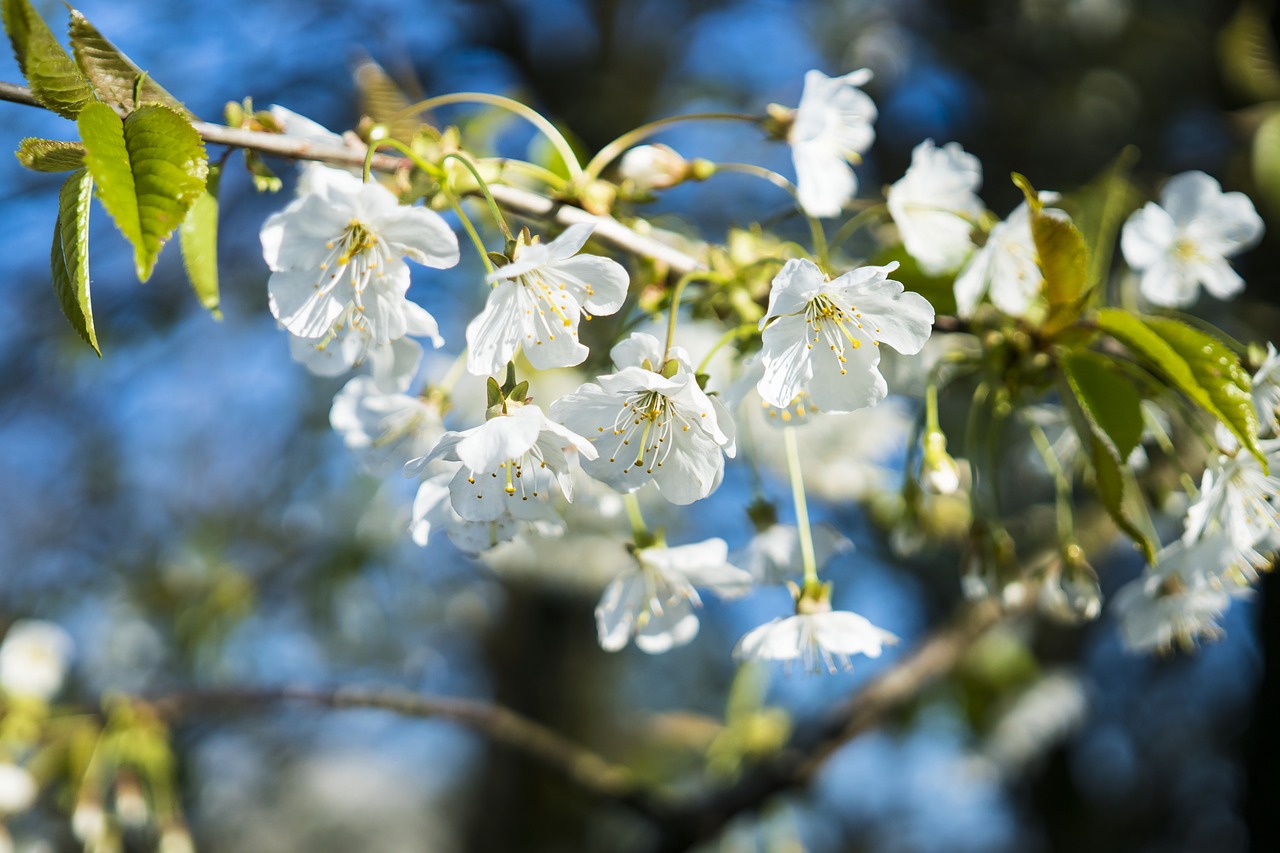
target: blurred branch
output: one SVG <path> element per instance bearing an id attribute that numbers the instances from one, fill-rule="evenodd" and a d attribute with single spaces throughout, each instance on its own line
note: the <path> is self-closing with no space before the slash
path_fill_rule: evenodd
<path id="1" fill-rule="evenodd" d="M 503 707 L 469 699 L 423 695 L 392 688 L 338 688 L 332 690 L 289 686 L 274 688 L 213 688 L 177 692 L 141 702 L 166 723 L 199 715 L 241 711 L 253 712 L 295 702 L 335 709 L 377 709 L 413 718 L 447 720 L 471 728 L 554 770 L 585 791 L 598 797 L 633 805 L 636 810 L 647 813 L 631 771 L 569 741 L 548 728 Z"/>
<path id="2" fill-rule="evenodd" d="M 662 840 L 654 849 L 660 853 L 680 853 L 717 837 L 732 820 L 757 811 L 776 795 L 808 785 L 827 759 L 849 740 L 884 723 L 886 719 L 915 700 L 926 687 L 950 673 L 973 643 L 990 629 L 1001 623 L 1007 614 L 995 602 L 987 601 L 968 608 L 949 625 L 924 640 L 913 652 L 873 679 L 847 702 L 820 721 L 803 727 L 790 747 L 769 760 L 748 768 L 736 784 L 700 797 L 688 798 L 673 806 L 662 821 Z"/>

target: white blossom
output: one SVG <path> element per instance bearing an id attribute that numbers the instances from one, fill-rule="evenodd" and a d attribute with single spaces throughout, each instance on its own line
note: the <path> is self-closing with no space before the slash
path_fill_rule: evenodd
<path id="1" fill-rule="evenodd" d="M 547 418 L 537 405 L 508 402 L 511 412 L 492 417 L 481 425 L 465 431 L 445 433 L 430 454 L 406 464 L 406 471 L 412 473 L 439 459 L 463 463 L 451 479 L 449 488 L 453 510 L 465 521 L 486 523 L 497 522 L 507 517 L 519 520 L 538 520 L 555 513 L 545 504 L 553 479 L 567 499 L 572 499 L 572 481 L 568 451 L 575 451 L 588 459 L 596 457 L 596 449 L 584 438 Z"/>
<path id="2" fill-rule="evenodd" d="M 1130 267 L 1142 274 L 1140 288 L 1144 297 L 1153 304 L 1169 307 L 1186 307 L 1196 300 L 1200 284 L 1211 294 L 1220 299 L 1233 298 L 1245 285 L 1226 259 L 1257 243 L 1263 234 L 1263 222 L 1248 197 L 1238 192 L 1223 193 L 1219 182 L 1203 172 L 1192 171 L 1173 176 L 1162 190 L 1160 204 L 1150 202 L 1132 214 L 1123 227 L 1121 245 L 1124 256 Z"/>
<path id="3" fill-rule="evenodd" d="M 1023 202 L 1002 222 L 993 227 L 984 246 L 972 256 L 955 281 L 954 289 L 959 317 L 970 317 L 985 294 L 1000 311 L 1014 317 L 1027 318 L 1039 304 L 1044 281 L 1031 228 L 1031 216 L 1027 203 Z M 1042 214 L 1068 222 L 1069 216 L 1059 209 L 1043 208 Z M 1043 203 L 1052 203 L 1058 199 L 1057 193 L 1041 192 L 1038 196 Z"/>
<path id="4" fill-rule="evenodd" d="M 317 339 L 305 338 L 290 334 L 289 339 L 291 356 L 315 375 L 329 377 L 341 375 L 356 367 L 368 364 L 381 384 L 387 384 L 384 375 L 394 372 L 395 366 L 412 362 L 415 369 L 422 352 L 421 345 L 411 338 L 426 337 L 436 349 L 443 345 L 436 319 L 413 301 L 405 300 L 401 306 L 405 327 L 404 336 L 390 341 L 380 341 L 375 338 L 371 326 L 352 320 L 360 314 L 354 307 L 350 308 L 336 321 L 328 334 Z"/>
<path id="5" fill-rule="evenodd" d="M 1258 460 L 1250 452 L 1239 450 L 1234 456 L 1218 455 L 1210 463 L 1203 473 L 1199 496 L 1189 507 L 1184 539 L 1189 542 L 1199 540 L 1213 530 L 1223 530 L 1235 547 L 1243 551 L 1253 549 L 1261 539 L 1280 525 L 1280 509 L 1274 502 L 1280 489 L 1280 478 L 1264 473 Z M 1271 467 L 1280 466 L 1280 438 L 1261 442 L 1261 447 Z"/>
<path id="6" fill-rule="evenodd" d="M 875 137 L 873 123 L 878 115 L 875 104 L 860 88 L 873 77 L 871 70 L 863 69 L 833 79 L 815 69 L 806 74 L 803 92 L 787 136 L 796 170 L 799 204 L 809 216 L 824 218 L 837 216 L 857 192 L 857 178 L 850 163 L 861 162 L 861 156 L 871 145 Z"/>
<path id="7" fill-rule="evenodd" d="M 1230 605 L 1232 593 L 1243 594 L 1247 589 L 1242 583 L 1255 578 L 1257 570 L 1266 566 L 1266 561 L 1257 551 L 1239 549 L 1226 534 L 1217 530 L 1192 543 L 1179 539 L 1158 553 L 1156 565 L 1112 595 L 1111 607 L 1118 620 L 1125 644 L 1132 650 L 1167 650 L 1175 643 L 1188 648 L 1201 638 L 1216 638 L 1222 634 L 1218 621 Z"/>
<path id="8" fill-rule="evenodd" d="M 47 621 L 30 619 L 16 621 L 11 625 L 0 644 L 0 691 L 17 696 L 27 696 L 47 701 L 61 689 L 74 648 L 71 637 L 58 625 Z"/>
<path id="9" fill-rule="evenodd" d="M 881 341 L 908 355 L 919 352 L 931 333 L 934 314 L 931 304 L 917 293 L 905 292 L 902 284 L 887 278 L 898 266 L 862 267 L 829 281 L 813 261 L 793 258 L 774 278 L 767 313 L 761 320 L 764 374 L 757 386 L 763 400 L 773 406 L 787 408 L 803 390 L 824 413 L 843 413 L 874 405 L 887 396 L 887 384 L 878 369 Z"/>
<path id="10" fill-rule="evenodd" d="M 371 375 L 352 378 L 335 397 L 330 412 L 330 424 L 369 472 L 376 475 L 388 474 L 409 460 L 423 456 L 430 452 L 444 432 L 442 413 L 437 399 L 385 391 Z"/>
<path id="11" fill-rule="evenodd" d="M 831 610 L 828 603 L 824 608 L 773 620 L 754 629 L 741 638 L 733 653 L 736 660 L 800 661 L 805 670 L 812 672 L 847 670 L 852 668 L 852 656 L 859 654 L 878 659 L 884 646 L 897 644 L 898 637 L 877 627 L 864 617 L 849 611 Z"/>
<path id="12" fill-rule="evenodd" d="M 554 537 L 563 534 L 566 525 L 554 509 L 544 500 L 504 501 L 497 517 L 488 521 L 473 521 L 465 519 L 454 510 L 450 485 L 456 475 L 451 471 L 427 478 L 420 486 L 413 503 L 410 533 L 415 543 L 425 547 L 436 532 L 443 530 L 457 548 L 471 554 L 478 554 L 514 539 L 522 533 L 530 533 L 542 537 Z"/>
<path id="13" fill-rule="evenodd" d="M 311 119 L 280 105 L 270 105 L 269 112 L 285 136 L 326 145 L 343 145 L 343 137 Z"/>
<path id="14" fill-rule="evenodd" d="M 887 194 L 887 207 L 897 227 L 907 253 L 918 262 L 923 272 L 934 276 L 959 269 L 974 247 L 971 233 L 985 207 L 975 193 L 982 183 L 982 170 L 979 160 L 953 141 L 938 149 L 931 140 L 925 140 L 913 150 L 912 161 L 904 176 L 890 187 Z"/>
<path id="15" fill-rule="evenodd" d="M 412 325 L 425 326 L 422 309 L 406 308 L 412 304 L 404 297 L 411 279 L 404 257 L 434 268 L 448 268 L 457 263 L 459 256 L 456 236 L 439 215 L 425 208 L 401 205 L 392 192 L 375 182 L 368 182 L 341 170 L 313 163 L 304 169 L 299 185 L 299 198 L 266 221 L 260 234 L 265 258 L 272 272 L 268 285 L 271 312 L 293 336 L 321 340 L 350 328 L 368 337 L 373 345 L 386 343 L 408 334 Z"/>
<path id="16" fill-rule="evenodd" d="M 1264 434 L 1280 437 L 1280 353 L 1272 343 L 1268 343 L 1266 358 L 1252 378 L 1252 397 L 1259 421 Z"/>
<path id="17" fill-rule="evenodd" d="M 0 761 L 0 819 L 27 811 L 36 801 L 39 791 L 38 784 L 30 772 L 23 767 L 4 761 Z"/>
<path id="18" fill-rule="evenodd" d="M 551 242 L 519 245 L 512 262 L 491 273 L 485 280 L 493 286 L 483 310 L 467 327 L 468 369 L 475 376 L 499 373 L 520 347 L 531 364 L 539 370 L 581 364 L 589 350 L 578 341 L 578 327 L 583 314 L 606 315 L 616 312 L 624 302 L 630 281 L 625 269 L 612 259 L 579 253 L 594 228 L 591 223 L 571 226 Z"/>
<path id="19" fill-rule="evenodd" d="M 619 651 L 632 639 L 639 649 L 652 655 L 689 643 L 698 632 L 699 624 L 695 609 L 702 605 L 696 587 L 705 587 L 723 598 L 743 594 L 750 588 L 752 580 L 748 573 L 728 563 L 728 546 L 722 539 L 714 538 L 699 543 L 668 548 L 659 546 L 637 549 L 635 566 L 616 577 L 608 586 L 595 610 L 600 645 L 607 651 Z"/>
<path id="20" fill-rule="evenodd" d="M 591 476 L 623 492 L 634 491 L 652 480 L 667 501 L 685 505 L 704 498 L 718 487 L 723 475 L 724 455 L 733 456 L 736 451 L 733 420 L 719 398 L 707 396 L 698 385 L 685 351 L 673 346 L 670 360 L 664 360 L 663 348 L 655 337 L 636 332 L 610 350 L 618 371 L 587 384 L 551 405 L 552 417 L 595 443 L 599 457 L 583 458 L 583 469 Z"/>

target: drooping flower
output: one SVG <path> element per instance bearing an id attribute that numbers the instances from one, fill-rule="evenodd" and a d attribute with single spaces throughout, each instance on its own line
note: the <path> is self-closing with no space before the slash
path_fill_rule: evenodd
<path id="1" fill-rule="evenodd" d="M 411 338 L 427 338 L 436 349 L 444 344 L 434 317 L 419 305 L 406 299 L 401 306 L 405 327 L 404 336 L 388 341 L 378 341 L 369 325 L 359 321 L 360 312 L 353 307 L 349 308 L 335 321 L 328 334 L 320 338 L 305 338 L 290 334 L 290 355 L 315 375 L 329 377 L 341 375 L 356 367 L 371 363 L 375 375 L 389 366 L 392 359 L 404 358 L 410 354 L 404 347 L 411 347 L 414 360 L 421 357 L 422 347 Z"/>
<path id="2" fill-rule="evenodd" d="M 887 194 L 887 207 L 897 227 L 906 250 L 926 274 L 935 275 L 951 272 L 959 268 L 974 248 L 971 232 L 985 208 L 976 193 L 982 182 L 981 163 L 954 141 L 938 149 L 931 140 L 925 140 L 913 150 L 912 161 L 904 176 L 890 187 Z"/>
<path id="3" fill-rule="evenodd" d="M 504 501 L 498 517 L 489 521 L 473 521 L 465 519 L 454 510 L 450 485 L 456 474 L 449 471 L 426 479 L 420 486 L 412 507 L 410 533 L 416 544 L 425 547 L 436 532 L 443 531 L 457 548 L 471 554 L 478 554 L 514 539 L 522 533 L 530 532 L 544 538 L 562 535 L 566 526 L 555 510 L 544 500 Z"/>
<path id="4" fill-rule="evenodd" d="M 50 699 L 61 689 L 74 648 L 71 637 L 57 624 L 41 620 L 27 619 L 17 621 L 12 624 L 0 644 L 0 691 L 13 695 L 30 697 L 46 701 Z"/>
<path id="5" fill-rule="evenodd" d="M 568 452 L 576 451 L 585 459 L 595 458 L 596 450 L 586 439 L 548 418 L 537 405 L 507 401 L 511 412 L 490 417 L 484 424 L 465 431 L 444 433 L 430 454 L 406 464 L 406 473 L 415 473 L 431 462 L 440 459 L 463 463 L 450 482 L 451 505 L 461 518 L 475 522 L 496 522 L 506 514 L 516 519 L 543 518 L 551 481 L 556 481 L 567 500 L 572 500 L 572 480 Z"/>
<path id="6" fill-rule="evenodd" d="M 1031 229 L 1031 216 L 1027 205 L 1024 201 L 1002 222 L 993 227 L 984 246 L 972 256 L 955 281 L 954 289 L 959 317 L 971 316 L 984 295 L 988 295 L 992 303 L 1004 313 L 1014 317 L 1027 318 L 1039 303 L 1044 281 L 1038 261 L 1038 255 Z M 1043 214 L 1066 221 L 1070 219 L 1066 213 L 1058 209 L 1044 208 Z M 1058 199 L 1057 193 L 1041 192 L 1039 196 L 1043 203 L 1052 203 Z"/>
<path id="7" fill-rule="evenodd" d="M 1163 549 L 1157 556 L 1156 565 L 1112 595 L 1111 606 L 1117 617 L 1125 644 L 1132 650 L 1168 650 L 1175 642 L 1184 647 L 1192 647 L 1199 638 L 1214 639 L 1222 634 L 1217 620 L 1228 610 L 1233 593 L 1242 594 L 1248 590 L 1244 583 L 1257 577 L 1257 570 L 1266 565 L 1266 561 L 1257 551 L 1239 549 L 1224 532 L 1215 531 L 1194 542 L 1178 540 Z"/>
<path id="8" fill-rule="evenodd" d="M 289 332 L 301 338 L 326 339 L 339 325 L 366 333 L 374 345 L 386 343 L 406 335 L 415 319 L 405 295 L 411 279 L 404 257 L 434 268 L 446 268 L 458 263 L 459 253 L 456 237 L 441 216 L 425 208 L 400 205 L 394 194 L 376 182 L 365 182 L 350 173 L 314 163 L 305 168 L 299 182 L 299 197 L 285 209 L 269 218 L 260 233 L 265 258 L 273 273 L 268 284 L 270 310 Z"/>
<path id="9" fill-rule="evenodd" d="M 1198 498 L 1189 506 L 1184 539 L 1193 543 L 1215 530 L 1223 531 L 1235 547 L 1243 551 L 1253 549 L 1261 539 L 1280 525 L 1280 507 L 1274 502 L 1280 490 L 1280 478 L 1264 473 L 1258 460 L 1249 452 L 1237 451 L 1234 456 L 1218 455 L 1204 470 Z M 1271 467 L 1280 465 L 1280 439 L 1261 441 L 1261 447 Z"/>
<path id="10" fill-rule="evenodd" d="M 673 347 L 668 361 L 658 340 L 648 334 L 634 333 L 610 350 L 618 372 L 603 376 L 552 404 L 551 415 L 570 429 L 591 439 L 599 451 L 598 457 L 584 458 L 583 469 L 591 476 L 623 492 L 634 491 L 652 480 L 666 499 L 677 504 L 688 504 L 703 498 L 717 488 L 723 475 L 724 455 L 733 456 L 736 450 L 733 421 L 723 403 L 701 391 L 686 354 L 680 347 Z"/>
<path id="11" fill-rule="evenodd" d="M 350 380 L 335 397 L 330 412 L 330 424 L 366 470 L 375 475 L 387 474 L 410 460 L 428 454 L 444 433 L 440 400 L 385 390 L 373 376 L 360 376 Z"/>
<path id="12" fill-rule="evenodd" d="M 1230 299 L 1244 287 L 1243 281 L 1226 260 L 1257 243 L 1263 234 L 1263 222 L 1248 197 L 1238 192 L 1223 193 L 1217 180 L 1202 172 L 1192 171 L 1173 176 L 1164 186 L 1159 204 L 1151 202 L 1132 214 L 1123 227 L 1121 245 L 1124 256 L 1130 267 L 1142 274 L 1140 288 L 1144 297 L 1153 304 L 1169 307 L 1186 307 L 1196 301 L 1199 285 L 1219 299 Z"/>
<path id="13" fill-rule="evenodd" d="M 837 216 L 857 192 L 857 180 L 851 164 L 861 162 L 861 156 L 871 145 L 875 137 L 873 123 L 878 115 L 875 103 L 860 88 L 872 78 L 870 69 L 862 69 L 833 79 L 818 70 L 807 71 L 800 103 L 795 112 L 787 135 L 797 175 L 797 187 L 800 206 L 810 216 L 822 218 Z"/>
<path id="14" fill-rule="evenodd" d="M 767 314 L 761 319 L 764 374 L 756 388 L 768 404 L 785 409 L 803 390 L 821 411 L 838 414 L 874 405 L 887 396 L 887 384 L 878 369 L 881 341 L 906 354 L 918 353 L 931 333 L 934 314 L 931 304 L 917 293 L 905 292 L 902 284 L 887 278 L 898 266 L 862 267 L 829 281 L 813 261 L 794 258 L 774 277 Z"/>
<path id="15" fill-rule="evenodd" d="M 775 619 L 754 629 L 741 638 L 732 654 L 738 661 L 765 660 L 793 662 L 799 660 L 808 672 L 847 670 L 852 668 L 852 656 L 859 654 L 878 659 L 884 646 L 897 644 L 898 637 L 874 625 L 856 612 L 831 610 L 829 585 L 815 592 L 796 589 L 797 613 L 792 616 Z"/>
<path id="16" fill-rule="evenodd" d="M 491 273 L 486 280 L 493 286 L 482 313 L 467 326 L 468 372 L 481 376 L 499 373 L 521 347 L 527 359 L 537 370 L 578 365 L 587 357 L 588 349 L 578 341 L 578 326 L 583 314 L 606 315 L 616 312 L 624 302 L 630 281 L 625 269 L 613 259 L 578 253 L 595 227 L 589 224 L 572 225 L 550 243 L 519 244 L 512 262 Z"/>
<path id="17" fill-rule="evenodd" d="M 637 549 L 635 566 L 616 577 L 607 587 L 595 611 L 600 645 L 607 651 L 618 651 L 633 640 L 638 648 L 650 654 L 657 654 L 688 643 L 697 635 L 699 624 L 695 609 L 702 606 L 696 587 L 705 587 L 723 598 L 746 593 L 753 581 L 748 573 L 728 563 L 728 548 L 723 539 L 714 538 L 699 543 L 668 548 L 659 546 Z"/>

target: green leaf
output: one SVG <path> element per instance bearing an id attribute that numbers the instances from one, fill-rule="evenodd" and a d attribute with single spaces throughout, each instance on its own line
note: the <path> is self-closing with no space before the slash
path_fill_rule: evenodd
<path id="1" fill-rule="evenodd" d="M 1217 338 L 1178 320 L 1149 316 L 1145 320 L 1148 327 L 1157 333 L 1186 361 L 1199 384 L 1205 389 L 1212 403 L 1211 411 L 1259 461 L 1265 471 L 1268 466 L 1258 438 L 1259 424 L 1251 396 L 1252 380 L 1237 354 Z"/>
<path id="2" fill-rule="evenodd" d="M 219 211 L 218 195 L 220 172 L 218 166 L 211 166 L 204 191 L 198 197 L 180 226 L 180 244 L 185 270 L 194 291 L 201 302 L 217 319 L 221 319 L 219 282 L 217 262 L 218 219 Z"/>
<path id="3" fill-rule="evenodd" d="M 51 254 L 51 272 L 55 294 L 66 317 L 81 338 L 101 356 L 92 316 L 88 259 L 88 230 L 93 181 L 87 170 L 82 169 L 68 177 L 64 183 L 59 196 L 59 212 L 55 223 Z"/>
<path id="4" fill-rule="evenodd" d="M 148 77 L 144 77 L 144 72 L 111 42 L 102 35 L 78 10 L 71 9 L 70 39 L 76 62 L 104 102 L 130 112 L 142 104 L 159 103 L 185 114 L 189 114 L 181 102 Z M 138 102 L 135 102 L 135 91 L 139 78 L 143 78 Z"/>
<path id="5" fill-rule="evenodd" d="M 1140 393 L 1133 383 L 1120 373 L 1112 360 L 1087 350 L 1067 354 L 1060 360 L 1063 372 L 1074 395 L 1091 424 L 1108 443 L 1108 447 L 1119 460 L 1126 460 L 1141 441 L 1143 426 Z"/>
<path id="6" fill-rule="evenodd" d="M 1179 321 L 1152 317 L 1140 318 L 1120 309 L 1101 309 L 1097 316 L 1097 326 L 1144 359 L 1154 372 L 1165 377 L 1177 389 L 1228 428 L 1241 444 L 1257 457 L 1265 470 L 1267 465 L 1257 438 L 1258 425 L 1250 394 L 1251 382 L 1238 357 L 1218 340 Z"/>
<path id="7" fill-rule="evenodd" d="M 1155 540 L 1132 516 L 1132 498 L 1137 497 L 1136 486 L 1131 477 L 1127 478 L 1120 462 L 1101 438 L 1093 435 L 1091 457 L 1095 474 L 1095 486 L 1103 505 L 1118 527 L 1126 533 L 1141 549 L 1148 563 L 1154 564 L 1156 556 Z"/>
<path id="8" fill-rule="evenodd" d="M 97 195 L 119 229 L 135 248 L 135 263 L 140 281 L 148 280 L 163 245 L 205 189 L 208 164 L 200 137 L 183 116 L 167 107 L 153 104 L 141 107 L 123 120 L 108 106 L 100 103 L 87 105 L 77 121 L 86 150 L 85 164 L 97 185 Z"/>
<path id="9" fill-rule="evenodd" d="M 1044 325 L 1046 333 L 1051 334 L 1071 324 L 1082 312 L 1087 291 L 1089 269 L 1088 254 L 1082 234 L 1073 222 L 1061 214 L 1046 213 L 1038 193 L 1024 176 L 1014 173 L 1013 181 L 1022 191 L 1029 207 L 1032 236 L 1037 249 L 1038 261 L 1045 282 L 1044 293 L 1049 305 L 1049 311 Z"/>
<path id="10" fill-rule="evenodd" d="M 410 140 L 419 127 L 416 115 L 406 112 L 412 103 L 405 91 L 378 63 L 371 59 L 365 59 L 357 67 L 354 75 L 360 98 L 360 110 L 375 122 L 386 126 L 393 139 Z"/>
<path id="11" fill-rule="evenodd" d="M 84 166 L 84 147 L 78 142 L 70 142 L 31 138 L 22 139 L 16 154 L 17 158 L 26 168 L 41 172 L 58 172 L 73 171 Z"/>
<path id="12" fill-rule="evenodd" d="M 19 67 L 27 81 L 33 96 L 41 105 L 66 118 L 75 118 L 86 103 L 96 100 L 88 82 L 28 0 L 3 0 L 3 21 Z"/>
<path id="13" fill-rule="evenodd" d="M 1112 256 L 1120 227 L 1132 212 L 1143 204 L 1145 197 L 1128 178 L 1139 155 L 1138 148 L 1129 145 L 1101 172 L 1084 187 L 1063 200 L 1062 207 L 1070 212 L 1085 239 L 1086 249 L 1091 260 L 1087 285 L 1091 291 L 1105 280 L 1110 270 Z"/>

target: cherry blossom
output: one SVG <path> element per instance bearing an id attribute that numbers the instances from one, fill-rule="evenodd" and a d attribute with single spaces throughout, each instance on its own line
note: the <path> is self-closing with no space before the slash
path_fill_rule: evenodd
<path id="1" fill-rule="evenodd" d="M 887 194 L 887 207 L 897 227 L 906 250 L 926 274 L 937 275 L 957 270 L 974 249 L 971 233 L 985 207 L 975 193 L 982 183 L 982 170 L 979 160 L 953 141 L 940 148 L 930 140 L 925 140 L 913 150 L 911 164 L 902 178 L 890 187 Z"/>
<path id="2" fill-rule="evenodd" d="M 595 226 L 578 223 L 547 244 L 536 242 L 518 245 L 512 262 L 497 269 L 485 279 L 493 286 L 483 311 L 467 326 L 468 371 L 478 376 L 499 373 L 522 346 L 526 358 L 537 370 L 581 364 L 589 350 L 578 341 L 578 326 L 583 314 L 606 315 L 616 312 L 625 301 L 629 280 L 626 270 L 612 259 L 579 253 Z"/>
<path id="3" fill-rule="evenodd" d="M 1169 307 L 1183 307 L 1195 303 L 1200 285 L 1218 299 L 1230 299 L 1243 289 L 1244 283 L 1226 259 L 1258 243 L 1263 233 L 1263 222 L 1248 197 L 1238 192 L 1223 193 L 1219 182 L 1203 172 L 1191 171 L 1174 176 L 1164 185 L 1159 204 L 1150 202 L 1129 217 L 1122 230 L 1121 247 L 1128 266 L 1141 273 L 1140 291 L 1153 304 Z"/>
<path id="4" fill-rule="evenodd" d="M 957 277 L 954 287 L 959 317 L 971 317 L 984 294 L 1001 311 L 1013 317 L 1026 318 L 1038 307 L 1044 284 L 1037 251 L 1031 229 L 1031 216 L 1027 203 L 1023 202 L 1002 222 L 993 227 L 984 246 L 973 255 Z M 1062 220 L 1070 220 L 1065 212 L 1052 208 L 1044 208 L 1042 214 Z M 1059 197 L 1055 192 L 1040 192 L 1039 199 L 1046 204 L 1055 202 Z"/>
<path id="5" fill-rule="evenodd" d="M 13 622 L 0 645 L 0 691 L 13 695 L 26 696 L 48 701 L 61 689 L 73 651 L 73 642 L 69 635 L 57 624 L 43 620 L 27 619 Z"/>
<path id="6" fill-rule="evenodd" d="M 887 384 L 878 369 L 882 341 L 907 355 L 919 352 L 930 335 L 935 312 L 927 300 L 918 294 L 904 291 L 903 285 L 888 278 L 898 265 L 861 267 L 829 281 L 813 261 L 792 259 L 774 278 L 767 312 L 762 321 L 764 374 L 757 387 L 764 402 L 784 409 L 802 392 L 807 392 L 814 405 L 826 413 L 848 412 L 874 405 L 887 397 Z"/>
<path id="7" fill-rule="evenodd" d="M 833 79 L 818 70 L 807 71 L 800 103 L 793 115 L 787 136 L 797 175 L 798 198 L 801 208 L 810 216 L 822 218 L 838 216 L 844 205 L 856 195 L 857 180 L 851 164 L 861 162 L 861 156 L 871 145 L 875 137 L 873 123 L 878 115 L 875 103 L 860 89 L 873 77 L 870 69 L 862 69 Z"/>

